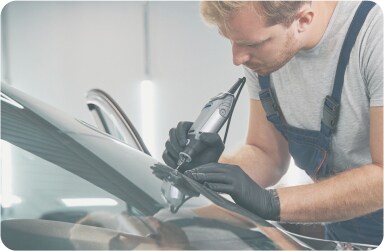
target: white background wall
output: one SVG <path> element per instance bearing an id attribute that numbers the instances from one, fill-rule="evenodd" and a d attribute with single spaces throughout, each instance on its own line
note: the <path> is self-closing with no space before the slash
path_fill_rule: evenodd
<path id="1" fill-rule="evenodd" d="M 144 40 L 144 1 L 120 1 L 118 2 L 11 2 L 3 9 L 1 17 L 2 29 L 2 69 L 1 80 L 68 113 L 89 123 L 94 124 L 85 104 L 85 93 L 92 88 L 99 88 L 110 94 L 120 105 L 140 132 L 144 134 L 141 122 L 140 91 L 140 82 L 145 79 Z M 169 129 L 182 120 L 194 120 L 208 99 L 220 92 L 228 89 L 238 78 L 243 76 L 243 68 L 232 66 L 230 43 L 218 35 L 216 30 L 205 25 L 199 15 L 199 3 L 194 1 L 149 2 L 149 65 L 152 79 L 155 84 L 155 112 L 153 116 L 155 132 L 154 144 L 149 146 L 152 154 L 160 160 Z M 233 117 L 227 143 L 226 151 L 231 151 L 243 143 L 248 123 L 248 88 L 244 88 Z M 290 182 L 301 182 L 303 173 L 293 170 L 286 180 Z"/>

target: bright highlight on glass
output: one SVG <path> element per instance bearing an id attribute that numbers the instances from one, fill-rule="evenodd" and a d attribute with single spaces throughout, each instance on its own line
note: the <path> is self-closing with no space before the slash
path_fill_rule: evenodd
<path id="1" fill-rule="evenodd" d="M 155 143 L 154 126 L 155 122 L 154 115 L 155 117 L 154 106 L 155 104 L 154 99 L 155 95 L 154 94 L 154 83 L 149 80 L 144 80 L 140 83 L 141 99 L 141 113 L 142 117 L 141 121 L 142 129 L 142 135 L 144 142 L 147 146 L 150 152 L 152 152 L 156 149 L 155 147 Z"/>
<path id="2" fill-rule="evenodd" d="M 21 203 L 21 199 L 13 194 L 13 187 L 12 158 L 12 145 L 5 141 L 1 141 L 1 185 L 1 195 L 0 199 L 1 205 L 4 208 L 8 208 L 15 204 Z"/>
<path id="3" fill-rule="evenodd" d="M 114 200 L 109 198 L 67 198 L 65 199 L 61 199 L 62 202 L 68 207 L 73 207 L 92 206 L 115 206 L 118 204 L 117 201 Z"/>
<path id="4" fill-rule="evenodd" d="M 1 94 L 0 100 L 8 103 L 20 109 L 24 109 L 24 107 L 23 106 L 12 99 L 10 98 L 6 95 L 2 93 Z"/>
<path id="5" fill-rule="evenodd" d="M 0 203 L 2 208 L 9 208 L 16 204 L 20 204 L 22 201 L 20 197 L 13 195 L 7 196 L 7 195 L 5 196 L 0 196 Z"/>

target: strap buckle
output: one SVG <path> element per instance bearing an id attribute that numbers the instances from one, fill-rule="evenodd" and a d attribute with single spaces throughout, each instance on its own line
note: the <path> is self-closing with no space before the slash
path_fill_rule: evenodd
<path id="1" fill-rule="evenodd" d="M 326 97 L 324 103 L 323 111 L 323 115 L 322 122 L 327 126 L 333 131 L 335 131 L 339 115 L 340 104 L 331 96 L 329 95 L 327 96 Z"/>
<path id="2" fill-rule="evenodd" d="M 264 89 L 259 92 L 259 96 L 267 116 L 274 115 L 274 114 L 279 115 L 279 108 L 276 100 L 270 87 L 266 89 Z"/>

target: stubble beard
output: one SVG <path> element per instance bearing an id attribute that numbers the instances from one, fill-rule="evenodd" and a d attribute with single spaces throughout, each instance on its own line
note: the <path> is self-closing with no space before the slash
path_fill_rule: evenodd
<path id="1" fill-rule="evenodd" d="M 281 68 L 294 57 L 299 50 L 299 43 L 294 39 L 294 35 L 292 33 L 288 33 L 287 36 L 286 43 L 285 41 L 284 47 L 285 49 L 280 52 L 276 58 L 276 60 L 271 63 L 270 64 L 270 65 L 263 69 L 260 69 L 257 73 L 260 75 L 264 76 L 274 72 L 280 69 Z"/>

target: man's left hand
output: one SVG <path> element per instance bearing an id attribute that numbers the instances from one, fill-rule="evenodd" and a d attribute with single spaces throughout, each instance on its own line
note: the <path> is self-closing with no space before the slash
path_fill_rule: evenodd
<path id="1" fill-rule="evenodd" d="M 279 220 L 280 216 L 280 205 L 278 196 L 276 190 L 267 190 L 262 188 L 256 183 L 237 165 L 232 165 L 216 163 L 209 163 L 187 171 L 184 173 L 189 177 L 203 184 L 209 188 L 217 192 L 229 194 L 237 204 L 254 213 L 268 220 Z"/>

